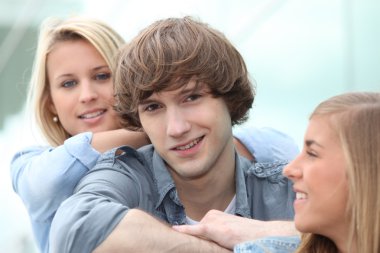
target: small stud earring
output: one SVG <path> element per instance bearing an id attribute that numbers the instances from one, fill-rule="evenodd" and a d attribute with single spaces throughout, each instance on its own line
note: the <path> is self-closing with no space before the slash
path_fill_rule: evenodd
<path id="1" fill-rule="evenodd" d="M 58 122 L 58 118 L 59 117 L 55 116 L 54 115 L 53 120 L 56 124 Z"/>

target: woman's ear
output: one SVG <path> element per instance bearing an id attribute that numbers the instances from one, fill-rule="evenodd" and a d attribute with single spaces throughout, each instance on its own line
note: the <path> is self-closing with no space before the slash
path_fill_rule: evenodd
<path id="1" fill-rule="evenodd" d="M 53 102 L 50 96 L 49 96 L 47 101 L 47 105 L 48 109 L 53 113 L 51 114 L 57 115 L 57 111 Z"/>

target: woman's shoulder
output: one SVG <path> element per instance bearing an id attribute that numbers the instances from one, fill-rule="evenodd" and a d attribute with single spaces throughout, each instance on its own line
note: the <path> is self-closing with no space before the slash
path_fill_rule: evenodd
<path id="1" fill-rule="evenodd" d="M 21 160 L 28 160 L 33 157 L 38 156 L 44 152 L 52 149 L 54 148 L 50 146 L 46 146 L 34 145 L 33 146 L 29 146 L 21 149 L 14 154 L 11 160 L 11 164 L 13 164 Z"/>
<path id="2" fill-rule="evenodd" d="M 234 128 L 233 134 L 249 151 L 255 157 L 256 161 L 261 163 L 281 161 L 288 161 L 293 160 L 296 155 L 298 154 L 299 150 L 293 138 L 285 133 L 270 127 L 263 127 L 259 128 L 251 125 L 242 125 Z"/>

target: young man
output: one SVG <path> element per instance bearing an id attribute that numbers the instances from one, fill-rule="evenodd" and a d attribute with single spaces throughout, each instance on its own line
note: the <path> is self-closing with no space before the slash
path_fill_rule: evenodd
<path id="1" fill-rule="evenodd" d="M 231 126 L 245 121 L 254 99 L 255 91 L 249 79 L 245 64 L 240 54 L 222 34 L 203 23 L 186 17 L 157 21 L 145 29 L 119 53 L 115 74 L 116 106 L 125 129 L 144 130 L 153 144 L 137 150 L 127 147 L 112 150 L 104 154 L 98 163 L 78 185 L 73 196 L 63 203 L 53 221 L 50 240 L 52 252 L 96 252 L 230 252 L 228 248 L 211 241 L 178 232 L 168 225 L 197 224 L 211 209 L 259 220 L 289 220 L 293 218 L 292 202 L 294 198 L 290 182 L 281 175 L 282 168 L 289 161 L 278 159 L 261 161 L 255 156 L 252 163 L 236 154 Z M 265 230 L 267 235 L 280 233 L 261 221 L 257 231 Z M 293 226 L 289 221 L 285 227 Z"/>

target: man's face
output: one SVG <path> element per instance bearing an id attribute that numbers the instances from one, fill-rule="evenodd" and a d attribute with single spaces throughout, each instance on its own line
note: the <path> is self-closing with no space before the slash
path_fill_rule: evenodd
<path id="1" fill-rule="evenodd" d="M 206 85 L 201 85 L 195 91 L 195 83 L 191 80 L 187 85 L 182 88 L 172 91 L 165 91 L 158 93 L 154 93 L 148 98 L 140 103 L 138 111 L 142 126 L 157 151 L 166 162 L 169 170 L 175 180 L 191 180 L 200 178 L 207 175 L 212 176 L 217 175 L 218 167 L 234 166 L 234 150 L 232 132 L 231 119 L 227 106 L 222 98 L 214 98 Z"/>

